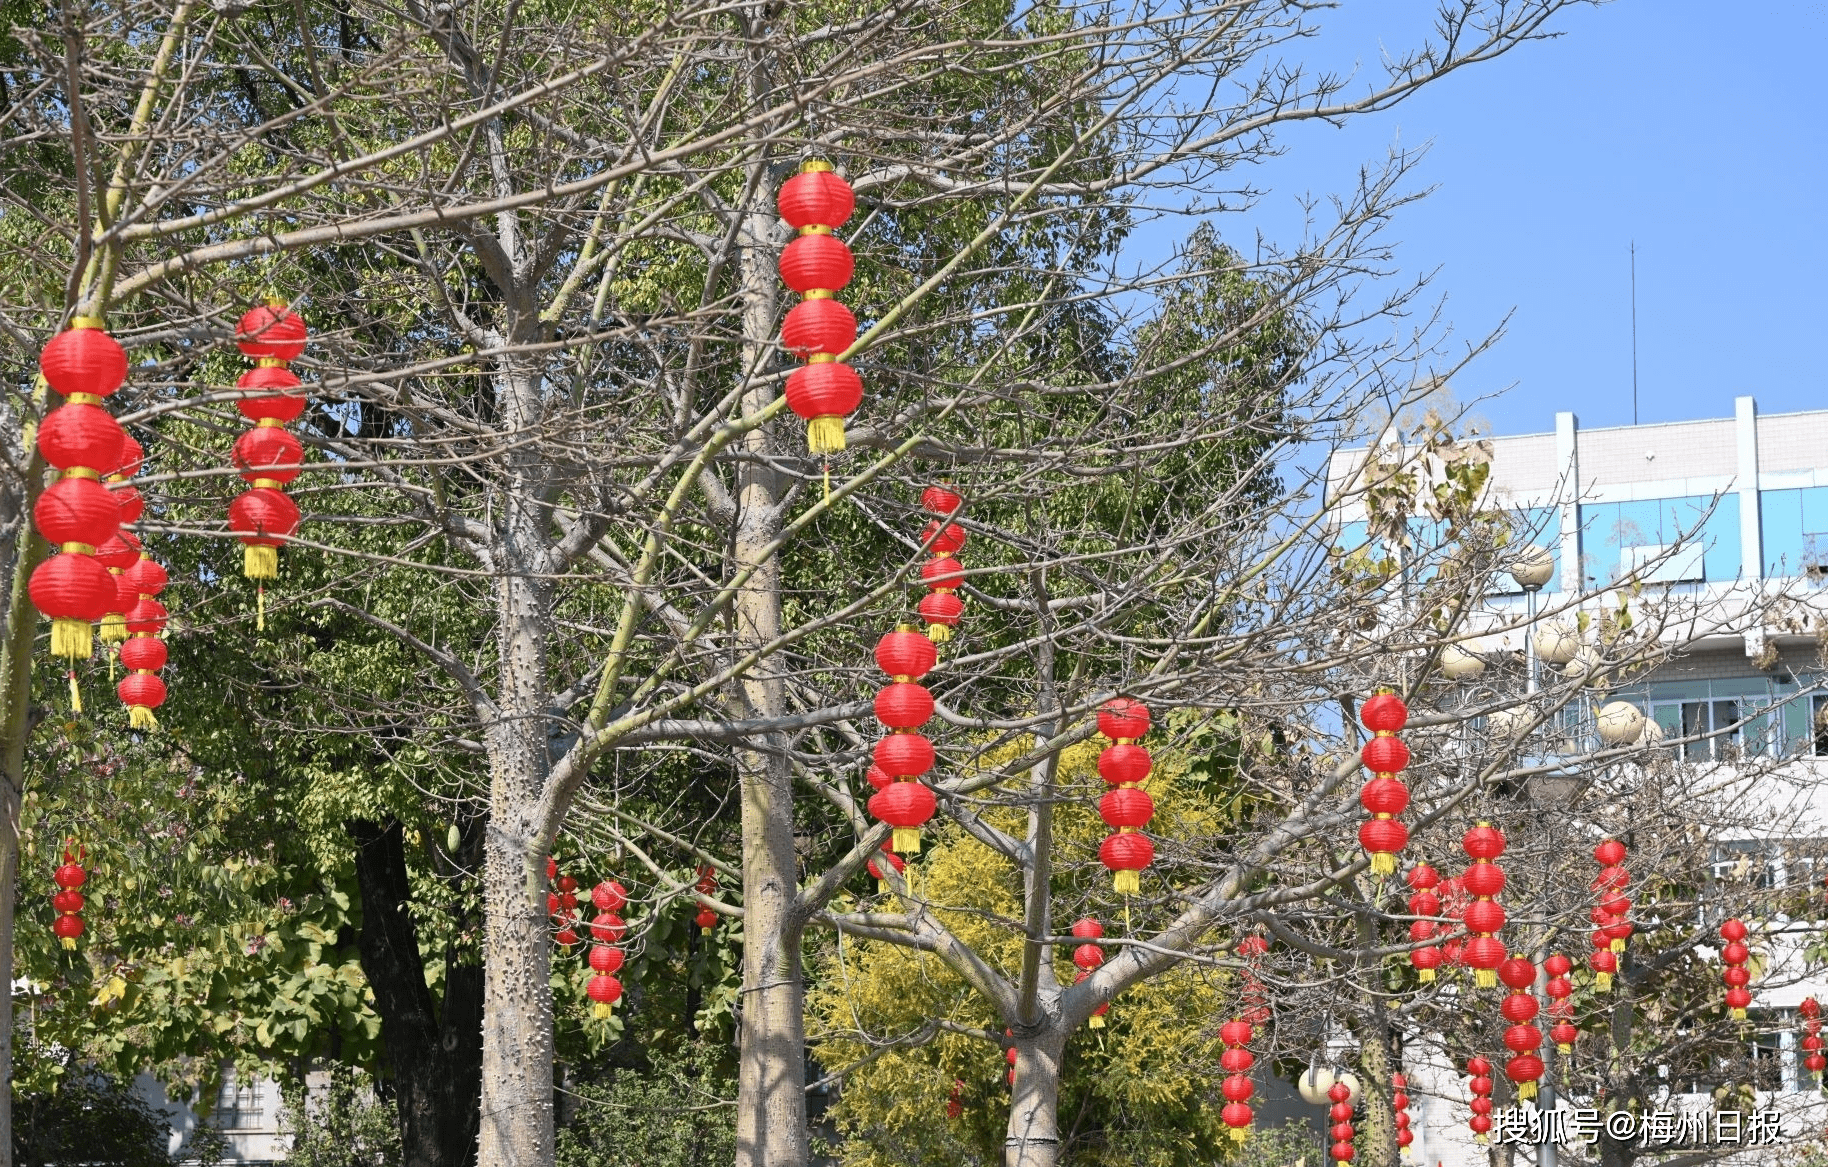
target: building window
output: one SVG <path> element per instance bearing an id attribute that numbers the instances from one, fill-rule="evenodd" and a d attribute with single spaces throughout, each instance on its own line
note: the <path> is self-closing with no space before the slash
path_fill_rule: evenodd
<path id="1" fill-rule="evenodd" d="M 262 1128 L 264 1117 L 263 1100 L 259 1080 L 243 1085 L 238 1083 L 232 1069 L 224 1074 L 212 1120 L 217 1129 L 226 1131 Z"/>
<path id="2" fill-rule="evenodd" d="M 1828 696 L 1816 695 L 1811 698 L 1811 717 L 1813 752 L 1814 756 L 1828 756 Z"/>
<path id="3" fill-rule="evenodd" d="M 1761 841 L 1717 844 L 1710 868 L 1715 882 L 1753 890 L 1769 890 L 1781 883 L 1778 865 L 1773 863 L 1769 846 Z"/>
<path id="4" fill-rule="evenodd" d="M 1740 719 L 1740 703 L 1737 699 L 1685 701 L 1680 706 L 1680 734 L 1684 739 L 1708 734 L 1700 740 L 1684 742 L 1681 748 L 1684 761 L 1719 761 L 1738 756 L 1741 744 L 1741 731 L 1736 726 Z"/>

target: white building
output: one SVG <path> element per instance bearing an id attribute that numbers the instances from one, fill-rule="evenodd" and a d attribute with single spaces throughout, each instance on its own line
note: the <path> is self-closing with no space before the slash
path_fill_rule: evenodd
<path id="1" fill-rule="evenodd" d="M 1681 759 L 1724 766 L 1752 757 L 1777 769 L 1750 794 L 1784 810 L 1761 817 L 1792 828 L 1738 832 L 1714 840 L 1714 874 L 1763 882 L 1759 886 L 1821 886 L 1828 875 L 1828 804 L 1812 779 L 1828 770 L 1828 695 L 1808 692 L 1823 681 L 1822 647 L 1828 627 L 1828 410 L 1759 417 L 1752 397 L 1739 397 L 1731 418 L 1582 430 L 1573 413 L 1558 413 L 1553 432 L 1492 439 L 1485 502 L 1517 515 L 1526 537 L 1552 553 L 1555 571 L 1540 595 L 1502 594 L 1486 597 L 1480 619 L 1493 633 L 1474 649 L 1522 651 L 1526 605 L 1564 619 L 1578 603 L 1592 611 L 1622 602 L 1654 608 L 1675 621 L 1668 638 L 1685 646 L 1679 656 L 1612 694 L 1637 704 L 1669 738 L 1729 731 L 1679 748 Z M 1807 995 L 1828 1003 L 1828 979 L 1797 979 L 1803 945 L 1815 931 L 1779 939 L 1765 979 L 1790 982 L 1756 989 L 1754 1011 L 1766 1024 L 1760 1051 L 1770 1068 L 1758 1107 L 1783 1111 L 1786 1134 L 1818 1136 L 1828 1121 L 1828 1108 L 1800 1066 L 1794 1010 Z M 1444 1059 L 1411 1050 L 1413 1162 L 1430 1167 L 1487 1167 L 1487 1151 L 1469 1138 L 1464 1078 Z M 1335 513 L 1337 544 L 1348 550 L 1367 544 L 1365 508 L 1353 489 L 1367 458 L 1363 449 L 1338 452 L 1329 468 L 1329 504 Z M 1712 1096 L 1671 1080 L 1662 1107 L 1679 1115 L 1708 1109 Z M 1772 1164 L 1778 1153 L 1769 1147 L 1745 1150 L 1735 1161 Z M 1418 542 L 1429 543 L 1429 522 L 1411 520 Z M 1561 1163 L 1597 1161 L 1597 1155 L 1568 1151 Z M 1553 1162 L 1528 1148 L 1517 1162 Z M 1636 583 L 1629 600 L 1611 588 Z"/>

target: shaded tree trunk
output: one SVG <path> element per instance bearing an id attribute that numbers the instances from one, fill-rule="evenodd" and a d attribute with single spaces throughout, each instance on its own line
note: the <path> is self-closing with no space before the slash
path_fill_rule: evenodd
<path id="1" fill-rule="evenodd" d="M 346 826 L 356 845 L 356 870 L 364 918 L 359 940 L 362 965 L 382 1021 L 382 1038 L 393 1074 L 404 1167 L 468 1167 L 475 1162 L 480 1118 L 483 973 L 480 963 L 461 963 L 448 951 L 442 1007 L 433 1002 L 419 950 L 417 931 L 408 909 L 410 894 L 401 823 L 354 820 Z"/>
<path id="2" fill-rule="evenodd" d="M 1058 1118 L 1059 1086 L 1066 1036 L 1058 1026 L 1050 1026 L 1031 1037 L 1014 1039 L 1017 1057 L 1005 1146 L 1005 1167 L 1057 1167 L 1060 1149 Z"/>

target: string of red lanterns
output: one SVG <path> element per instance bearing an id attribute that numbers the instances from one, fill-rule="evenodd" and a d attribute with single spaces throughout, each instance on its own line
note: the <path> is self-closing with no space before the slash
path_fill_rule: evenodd
<path id="1" fill-rule="evenodd" d="M 868 873 L 877 880 L 877 889 L 880 894 L 888 894 L 891 890 L 886 872 L 878 863 L 884 863 L 898 874 L 905 873 L 906 862 L 892 851 L 886 839 L 881 846 L 879 854 L 867 862 Z"/>
<path id="2" fill-rule="evenodd" d="M 229 505 L 229 528 L 244 545 L 244 576 L 257 582 L 257 628 L 264 628 L 264 581 L 278 578 L 278 547 L 297 531 L 301 518 L 298 506 L 282 488 L 298 476 L 303 459 L 303 445 L 285 426 L 303 413 L 307 403 L 299 378 L 287 366 L 303 352 L 308 332 L 304 321 L 277 298 L 244 314 L 236 327 L 236 344 L 256 365 L 236 382 L 243 393 L 236 403 L 239 411 L 255 425 L 236 440 L 232 459 L 249 487 Z"/>
<path id="3" fill-rule="evenodd" d="M 1247 1140 L 1254 1113 L 1248 1103 L 1254 1092 L 1254 1083 L 1246 1072 L 1254 1063 L 1254 1057 L 1247 1048 L 1254 1036 L 1254 1028 L 1250 1022 L 1238 1017 L 1220 1026 L 1220 1039 L 1226 1048 L 1221 1057 L 1221 1065 L 1228 1073 L 1222 1084 L 1222 1092 L 1228 1103 L 1221 1109 L 1221 1119 L 1229 1129 L 1229 1136 L 1233 1141 L 1242 1142 Z"/>
<path id="4" fill-rule="evenodd" d="M 719 890 L 719 883 L 715 869 L 707 864 L 698 868 L 698 878 L 695 888 L 699 895 L 707 897 L 714 895 Z M 701 904 L 694 918 L 703 935 L 709 935 L 717 925 L 719 918 L 715 910 L 707 904 Z"/>
<path id="5" fill-rule="evenodd" d="M 598 913 L 591 926 L 593 944 L 587 957 L 593 974 L 586 988 L 587 997 L 593 1002 L 592 1014 L 595 1019 L 606 1019 L 611 1015 L 613 1006 L 622 996 L 623 986 L 615 974 L 622 968 L 625 958 L 623 950 L 615 944 L 625 931 L 619 912 L 627 905 L 627 891 L 618 881 L 600 881 L 592 890 L 591 900 Z M 599 934 L 599 921 L 605 926 Z M 607 934 L 615 932 L 613 940 Z"/>
<path id="6" fill-rule="evenodd" d="M 1448 923 L 1444 928 L 1450 930 L 1463 926 L 1465 911 L 1471 901 L 1461 876 L 1452 876 L 1442 881 L 1439 894 L 1443 902 L 1443 911 Z M 1465 939 L 1456 933 L 1448 937 L 1441 945 L 1443 966 L 1450 968 L 1461 968 L 1465 963 Z"/>
<path id="7" fill-rule="evenodd" d="M 1361 762 L 1375 775 L 1360 789 L 1360 802 L 1374 817 L 1360 826 L 1357 837 L 1370 855 L 1372 873 L 1388 876 L 1396 871 L 1396 856 L 1408 843 L 1408 827 L 1395 817 L 1407 807 L 1410 795 L 1398 776 L 1411 760 L 1408 748 L 1395 734 L 1406 725 L 1407 708 L 1392 690 L 1380 689 L 1364 703 L 1359 720 L 1375 735 L 1361 749 Z"/>
<path id="8" fill-rule="evenodd" d="M 120 661 L 128 673 L 116 686 L 117 696 L 128 708 L 131 727 L 148 730 L 157 726 L 154 710 L 167 698 L 167 686 L 158 674 L 167 661 L 167 648 L 160 636 L 170 615 L 157 597 L 169 582 L 166 570 L 142 549 L 135 562 L 118 576 L 116 605 L 123 612 L 123 630 L 128 637 L 119 650 Z"/>
<path id="9" fill-rule="evenodd" d="M 1344 1083 L 1336 1081 L 1328 1090 L 1328 1097 L 1331 1103 L 1329 1115 L 1332 1124 L 1329 1129 L 1330 1146 L 1328 1155 L 1338 1163 L 1350 1162 L 1355 1156 L 1354 1140 L 1356 1131 L 1352 1123 L 1354 1108 L 1351 1101 L 1351 1088 Z"/>
<path id="10" fill-rule="evenodd" d="M 937 644 L 948 642 L 962 615 L 963 603 L 957 593 L 962 581 L 964 567 L 953 555 L 967 543 L 967 532 L 952 519 L 963 504 L 961 496 L 944 486 L 930 486 L 922 493 L 922 506 L 926 511 L 942 517 L 929 522 L 923 534 L 923 540 L 931 557 L 921 570 L 921 579 L 930 592 L 919 601 L 918 612 L 927 625 L 926 636 Z"/>
<path id="11" fill-rule="evenodd" d="M 1491 1063 L 1483 1057 L 1476 1055 L 1468 1060 L 1466 1070 L 1470 1077 L 1469 1088 L 1472 1095 L 1469 1105 L 1472 1114 L 1468 1124 L 1473 1133 L 1474 1142 L 1482 1144 L 1487 1141 L 1486 1136 L 1493 1126 L 1491 1115 L 1493 1108 L 1491 1096 L 1493 1088 Z"/>
<path id="12" fill-rule="evenodd" d="M 1722 975 L 1723 982 L 1728 986 L 1725 996 L 1725 1002 L 1734 1020 L 1744 1020 L 1753 996 L 1749 990 L 1750 972 L 1746 966 L 1750 958 L 1750 950 L 1745 944 L 1748 932 L 1743 922 L 1736 918 L 1729 918 L 1720 926 L 1720 934 L 1725 943 L 1720 951 L 1724 967 Z"/>
<path id="13" fill-rule="evenodd" d="M 1410 1155 L 1414 1136 L 1411 1130 L 1411 1117 L 1408 1111 L 1410 1101 L 1406 1076 L 1400 1072 L 1392 1074 L 1392 1104 L 1397 1142 L 1400 1154 L 1406 1157 Z"/>
<path id="14" fill-rule="evenodd" d="M 568 874 L 561 874 L 555 858 L 549 855 L 547 867 L 548 878 L 557 890 L 548 892 L 547 899 L 548 914 L 555 926 L 554 941 L 567 949 L 579 942 L 574 926 L 577 919 L 576 879 Z"/>
<path id="15" fill-rule="evenodd" d="M 788 407 L 806 422 L 807 446 L 812 455 L 831 454 L 845 449 L 845 418 L 862 404 L 862 382 L 856 371 L 836 358 L 857 339 L 857 323 L 851 312 L 834 298 L 854 274 L 854 258 L 848 246 L 833 233 L 849 220 L 856 204 L 853 190 L 826 161 L 810 160 L 779 191 L 776 202 L 783 219 L 799 233 L 780 254 L 779 267 L 783 282 L 804 298 L 788 312 L 782 327 L 782 346 L 808 362 L 790 374 L 784 391 Z"/>
<path id="16" fill-rule="evenodd" d="M 1628 918 L 1632 903 L 1625 893 L 1630 883 L 1630 875 L 1623 865 L 1627 855 L 1626 847 L 1616 839 L 1606 839 L 1594 848 L 1594 858 L 1602 867 L 1590 886 L 1600 897 L 1595 909 L 1594 923 L 1605 930 L 1610 950 L 1617 955 L 1625 952 L 1627 940 L 1634 929 Z"/>
<path id="17" fill-rule="evenodd" d="M 1500 964 L 1497 975 L 1510 990 L 1501 1006 L 1501 1014 L 1509 1024 L 1503 1035 L 1503 1042 L 1513 1055 L 1507 1062 L 1506 1074 L 1517 1087 L 1517 1096 L 1521 1099 L 1533 1099 L 1537 1093 L 1537 1084 L 1546 1068 L 1536 1052 L 1543 1040 L 1540 1029 L 1532 1023 L 1539 1010 L 1539 1003 L 1531 991 L 1536 977 L 1535 964 L 1525 957 L 1513 955 Z"/>
<path id="18" fill-rule="evenodd" d="M 878 691 L 874 704 L 877 718 L 890 732 L 873 747 L 873 765 L 889 780 L 868 801 L 867 808 L 873 817 L 892 826 L 891 850 L 904 855 L 919 852 L 922 828 L 937 810 L 934 792 L 919 779 L 935 764 L 933 743 L 917 730 L 931 719 L 934 709 L 932 694 L 918 682 L 937 664 L 937 651 L 932 641 L 908 624 L 880 638 L 875 650 L 875 661 L 892 682 Z"/>
<path id="19" fill-rule="evenodd" d="M 85 855 L 83 849 L 72 841 L 66 841 L 62 864 L 54 871 L 53 878 L 59 890 L 52 897 L 53 906 L 58 914 L 53 925 L 53 932 L 64 949 L 73 950 L 77 947 L 77 939 L 83 935 L 85 928 L 81 913 L 85 904 L 85 898 L 79 890 L 86 881 L 87 874 L 81 862 Z"/>
<path id="20" fill-rule="evenodd" d="M 1410 963 L 1417 971 L 1419 983 L 1433 983 L 1444 958 L 1439 947 L 1421 942 L 1431 941 L 1445 927 L 1429 918 L 1440 918 L 1443 909 L 1440 897 L 1434 890 L 1441 882 L 1438 872 L 1427 863 L 1419 863 L 1408 872 L 1406 881 L 1413 891 L 1407 902 L 1411 916 L 1428 917 L 1414 920 L 1409 926 L 1410 941 L 1423 945 L 1410 950 Z"/>
<path id="21" fill-rule="evenodd" d="M 1101 778 L 1113 787 L 1099 801 L 1100 818 L 1115 831 L 1099 846 L 1100 861 L 1113 872 L 1114 889 L 1122 895 L 1140 893 L 1140 871 L 1154 862 L 1154 844 L 1140 829 L 1153 818 L 1153 798 L 1142 787 L 1153 767 L 1150 752 L 1137 741 L 1151 729 L 1150 711 L 1141 702 L 1123 696 L 1106 701 L 1097 714 L 1099 729 L 1113 743 L 1100 753 L 1097 765 Z"/>
<path id="22" fill-rule="evenodd" d="M 1072 959 L 1077 971 L 1074 984 L 1082 982 L 1104 963 L 1105 955 L 1102 946 L 1090 942 L 1103 937 L 1104 931 L 1101 923 L 1094 918 L 1086 917 L 1075 922 L 1071 929 L 1072 936 L 1082 942 L 1074 948 Z M 1110 1002 L 1105 1002 L 1098 1007 L 1088 1021 L 1088 1028 L 1105 1028 Z"/>
<path id="23" fill-rule="evenodd" d="M 1573 985 L 1569 978 L 1573 965 L 1567 956 L 1557 953 L 1547 957 L 1542 965 L 1546 975 L 1545 992 L 1550 999 L 1547 1012 L 1552 1024 L 1549 1037 L 1556 1043 L 1558 1052 L 1565 1055 L 1572 1052 L 1579 1033 L 1574 1023 Z"/>
<path id="24" fill-rule="evenodd" d="M 34 527 L 58 551 L 34 568 L 27 591 L 36 609 L 52 621 L 50 652 L 67 661 L 73 711 L 83 708 L 73 665 L 93 655 L 93 624 L 104 619 L 116 601 L 115 579 L 95 553 L 117 535 L 122 519 L 119 499 L 101 480 L 121 467 L 126 434 L 102 403 L 125 382 L 128 366 L 125 350 L 106 332 L 99 318 L 76 317 L 69 329 L 53 337 L 40 352 L 39 366 L 46 383 L 65 400 L 40 424 L 36 443 L 47 464 L 60 471 L 59 479 L 40 495 L 33 508 Z"/>
<path id="25" fill-rule="evenodd" d="M 1489 823 L 1481 822 L 1463 835 L 1462 846 L 1472 862 L 1461 877 L 1466 891 L 1475 898 L 1465 908 L 1464 918 L 1469 937 L 1464 949 L 1464 961 L 1475 970 L 1475 986 L 1490 989 L 1497 984 L 1497 969 L 1505 958 L 1505 947 L 1499 936 L 1506 922 L 1505 910 L 1495 899 L 1505 885 L 1505 874 L 1496 861 L 1503 854 L 1506 844 L 1503 834 Z"/>
<path id="26" fill-rule="evenodd" d="M 1819 1089 L 1824 1071 L 1828 1069 L 1828 1057 L 1823 1054 L 1824 1041 L 1820 1035 L 1822 1026 L 1820 1005 L 1814 997 L 1808 997 L 1799 1005 L 1799 1012 L 1803 1019 L 1803 1035 L 1800 1045 L 1805 1054 L 1804 1061 L 1805 1067 L 1815 1078 Z"/>

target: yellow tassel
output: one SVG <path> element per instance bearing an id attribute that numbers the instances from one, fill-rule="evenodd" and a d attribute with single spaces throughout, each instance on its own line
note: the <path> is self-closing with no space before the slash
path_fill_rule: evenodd
<path id="1" fill-rule="evenodd" d="M 612 1014 L 612 1009 L 610 1005 L 599 1002 L 593 1005 L 593 1017 L 597 1019 L 608 1019 Z"/>
<path id="2" fill-rule="evenodd" d="M 1418 970 L 1418 978 L 1420 982 L 1426 984 L 1436 982 L 1436 970 L 1432 968 Z"/>
<path id="3" fill-rule="evenodd" d="M 1534 1099 L 1537 1095 L 1537 1083 L 1533 1081 L 1524 1081 L 1517 1084 L 1517 1095 L 1519 1099 Z"/>
<path id="4" fill-rule="evenodd" d="M 151 708 L 146 706 L 136 705 L 130 707 L 130 728 L 149 731 L 157 728 L 158 724 Z"/>
<path id="5" fill-rule="evenodd" d="M 276 547 L 262 544 L 249 544 L 244 547 L 244 576 L 251 579 L 276 579 L 278 575 L 278 559 Z"/>
<path id="6" fill-rule="evenodd" d="M 99 634 L 101 639 L 107 643 L 119 643 L 127 640 L 129 635 L 122 613 L 112 612 L 105 615 L 100 623 Z"/>
<path id="7" fill-rule="evenodd" d="M 1616 954 L 1621 954 L 1625 952 L 1626 948 L 1626 940 L 1616 938 L 1611 940 L 1610 947 L 1611 951 Z"/>
<path id="8" fill-rule="evenodd" d="M 1234 1127 L 1229 1129 L 1229 1135 L 1232 1140 L 1239 1143 L 1245 1142 L 1248 1137 L 1248 1128 L 1240 1127 Z"/>
<path id="9" fill-rule="evenodd" d="M 1479 988 L 1491 988 L 1496 986 L 1497 978 L 1495 970 L 1485 969 L 1478 969 L 1475 974 L 1475 986 Z"/>
<path id="10" fill-rule="evenodd" d="M 950 625 L 934 623 L 927 626 L 927 638 L 937 644 L 949 642 L 952 637 L 952 633 Z"/>
<path id="11" fill-rule="evenodd" d="M 918 827 L 908 828 L 898 827 L 893 830 L 892 839 L 892 850 L 899 854 L 906 854 L 919 852 L 921 833 Z"/>
<path id="12" fill-rule="evenodd" d="M 1612 977 L 1610 973 L 1601 972 L 1596 974 L 1595 981 L 1595 990 L 1601 992 L 1609 992 L 1611 988 Z"/>
<path id="13" fill-rule="evenodd" d="M 1114 877 L 1114 890 L 1120 894 L 1127 895 L 1139 894 L 1140 890 L 1139 874 L 1136 870 L 1123 869 L 1115 872 Z"/>
<path id="14" fill-rule="evenodd" d="M 80 690 L 74 669 L 70 669 L 68 676 L 72 711 L 79 714 L 83 712 Z"/>
<path id="15" fill-rule="evenodd" d="M 73 951 L 77 948 L 77 942 L 74 938 L 68 937 L 59 938 L 63 948 Z"/>
<path id="16" fill-rule="evenodd" d="M 807 440 L 809 452 L 816 455 L 830 454 L 843 451 L 846 447 L 846 439 L 844 418 L 839 415 L 823 415 L 807 421 Z"/>
<path id="17" fill-rule="evenodd" d="M 1102 1015 L 1094 1014 L 1090 1019 L 1088 1023 L 1088 1028 L 1095 1029 L 1101 1029 L 1106 1027 L 1106 1023 L 1105 1019 Z"/>
<path id="18" fill-rule="evenodd" d="M 1740 1021 L 1746 1020 L 1747 1012 L 1744 1008 L 1733 1008 L 1731 1011 L 1732 1020 Z"/>
<path id="19" fill-rule="evenodd" d="M 887 879 L 877 879 L 877 885 L 879 894 L 888 894 L 891 889 Z"/>
<path id="20" fill-rule="evenodd" d="M 51 650 L 52 656 L 73 660 L 87 660 L 93 653 L 92 625 L 87 621 L 59 618 L 52 621 Z"/>
<path id="21" fill-rule="evenodd" d="M 1573 1052 L 1573 1045 L 1557 1043 L 1557 1049 L 1560 1054 L 1566 1055 Z"/>
<path id="22" fill-rule="evenodd" d="M 264 585 L 257 585 L 257 631 L 265 631 Z"/>
<path id="23" fill-rule="evenodd" d="M 1394 874 L 1396 867 L 1394 853 L 1374 852 L 1371 855 L 1370 869 L 1373 874 L 1383 876 Z"/>
<path id="24" fill-rule="evenodd" d="M 1474 1133 L 1473 1140 L 1476 1144 L 1483 1145 L 1489 1143 L 1486 1135 L 1482 1133 Z"/>

